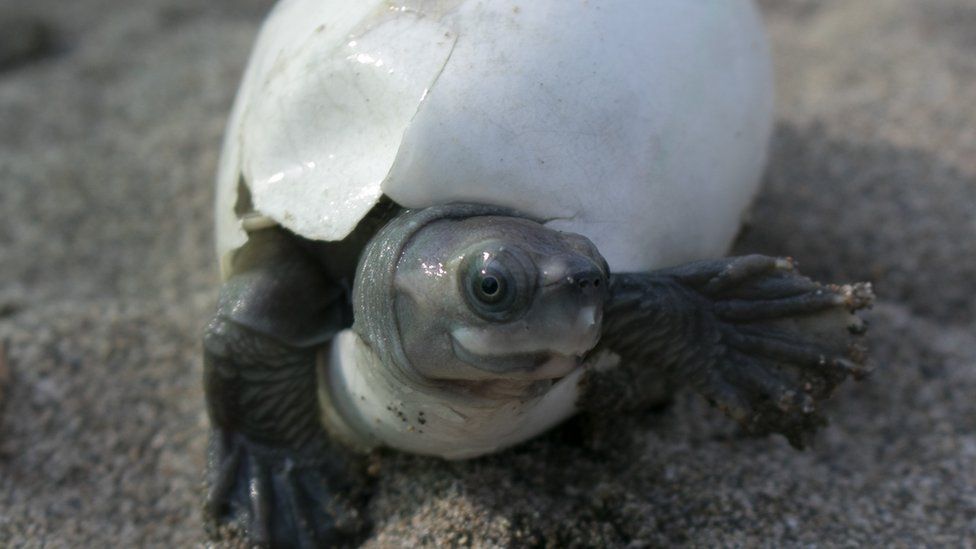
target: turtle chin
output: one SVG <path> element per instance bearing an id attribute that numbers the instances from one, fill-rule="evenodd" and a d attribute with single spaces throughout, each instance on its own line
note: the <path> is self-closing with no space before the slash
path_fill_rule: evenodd
<path id="1" fill-rule="evenodd" d="M 469 349 L 456 338 L 452 337 L 452 348 L 456 358 L 465 364 L 487 374 L 488 377 L 532 381 L 558 379 L 567 375 L 582 364 L 585 356 L 582 352 L 569 354 L 552 351 L 545 351 L 509 354 L 479 354 Z"/>
<path id="2" fill-rule="evenodd" d="M 601 334 L 602 306 L 597 303 L 580 308 L 575 315 L 558 319 L 536 319 L 519 322 L 509 326 L 477 327 L 462 327 L 454 329 L 450 335 L 452 350 L 456 359 L 487 377 L 515 380 L 546 380 L 564 377 L 582 364 L 586 355 L 597 343 Z"/>

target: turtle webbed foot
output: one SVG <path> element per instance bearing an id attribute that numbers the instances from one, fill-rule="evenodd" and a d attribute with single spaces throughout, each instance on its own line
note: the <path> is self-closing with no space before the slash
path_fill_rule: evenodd
<path id="1" fill-rule="evenodd" d="M 311 460 L 301 458 L 294 452 L 255 443 L 236 432 L 217 430 L 212 435 L 209 472 L 210 476 L 205 512 L 210 535 L 216 539 L 233 532 L 242 533 L 255 545 L 262 547 L 314 547 L 351 545 L 361 538 L 367 527 L 365 514 L 366 490 L 365 474 L 354 467 L 347 452 L 340 448 L 331 448 Z"/>
<path id="2" fill-rule="evenodd" d="M 711 319 L 714 325 L 703 330 L 717 340 L 709 366 L 701 371 L 693 383 L 706 398 L 753 433 L 779 432 L 785 435 L 793 446 L 803 448 L 810 434 L 827 422 L 817 413 L 817 403 L 828 398 L 835 387 L 849 376 L 860 379 L 868 373 L 865 349 L 857 340 L 865 331 L 864 322 L 854 312 L 869 306 L 874 299 L 870 284 L 821 285 L 798 273 L 791 259 L 753 255 L 690 265 L 676 269 L 673 276 L 711 303 Z"/>

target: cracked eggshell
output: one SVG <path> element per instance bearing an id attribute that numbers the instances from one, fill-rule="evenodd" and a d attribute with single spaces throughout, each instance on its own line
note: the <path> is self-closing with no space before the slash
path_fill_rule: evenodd
<path id="1" fill-rule="evenodd" d="M 337 240 L 346 236 L 383 193 L 407 208 L 462 201 L 513 207 L 558 229 L 580 233 L 594 241 L 615 271 L 649 269 L 724 253 L 756 188 L 763 167 L 772 118 L 772 80 L 768 48 L 758 11 L 750 0 L 684 0 L 362 1 L 284 0 L 273 10 L 258 39 L 230 120 L 218 177 L 218 251 L 223 259 L 247 239 L 235 209 L 240 182 L 248 187 L 256 218 L 245 223 L 278 223 L 310 239 Z"/>

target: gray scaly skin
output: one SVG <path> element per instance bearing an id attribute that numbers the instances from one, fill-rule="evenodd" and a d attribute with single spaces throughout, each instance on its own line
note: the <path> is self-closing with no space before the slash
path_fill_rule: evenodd
<path id="1" fill-rule="evenodd" d="M 213 427 L 207 512 L 213 536 L 236 523 L 256 545 L 309 547 L 353 544 L 368 531 L 363 510 L 371 489 L 360 456 L 335 441 L 321 424 L 315 359 L 339 331 L 352 327 L 397 377 L 455 398 L 505 399 L 514 391 L 530 396 L 544 390 L 588 356 L 614 355 L 620 365 L 610 368 L 587 367 L 576 392 L 579 410 L 604 415 L 640 407 L 658 396 L 662 378 L 688 384 L 752 432 L 779 432 L 799 448 L 823 422 L 816 408 L 846 376 L 864 376 L 864 350 L 855 342 L 864 325 L 851 313 L 872 303 L 869 285 L 822 286 L 798 274 L 791 260 L 754 256 L 708 261 L 650 273 L 610 274 L 597 249 L 583 237 L 553 231 L 509 211 L 474 205 L 449 205 L 404 213 L 390 221 L 396 209 L 387 202 L 375 209 L 345 243 L 313 244 L 278 228 L 255 232 L 234 259 L 234 274 L 223 287 L 217 313 L 205 333 L 205 388 Z M 354 281 L 347 267 L 363 242 L 369 239 Z M 427 273 L 432 259 L 438 259 L 436 274 Z"/>

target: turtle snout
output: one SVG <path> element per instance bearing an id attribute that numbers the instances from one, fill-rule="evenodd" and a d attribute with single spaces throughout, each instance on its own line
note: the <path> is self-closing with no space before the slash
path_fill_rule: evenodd
<path id="1" fill-rule="evenodd" d="M 585 352 L 596 344 L 601 330 L 604 303 L 608 294 L 608 282 L 605 270 L 593 262 L 586 260 L 582 260 L 573 264 L 566 277 L 566 290 L 569 295 L 576 295 L 575 299 L 570 298 L 570 302 L 575 302 L 576 314 L 570 329 L 575 335 L 572 339 L 576 339 L 577 352 Z"/>
<path id="2" fill-rule="evenodd" d="M 595 263 L 584 258 L 574 262 L 567 270 L 567 274 L 565 278 L 566 284 L 572 287 L 571 291 L 582 297 L 585 302 L 601 303 L 607 294 L 608 281 L 605 270 Z"/>
<path id="3" fill-rule="evenodd" d="M 593 266 L 576 272 L 570 275 L 570 283 L 575 285 L 582 296 L 589 298 L 601 298 L 606 294 L 607 278 L 603 271 L 595 266 Z"/>
<path id="4" fill-rule="evenodd" d="M 575 337 L 589 340 L 596 337 L 593 332 L 599 331 L 602 321 L 604 304 L 609 294 L 608 274 L 603 265 L 592 258 L 580 255 L 568 258 L 564 256 L 551 263 L 548 268 L 543 270 L 546 276 L 544 287 L 547 302 L 552 303 L 554 318 L 564 319 L 565 328 L 575 333 Z"/>

